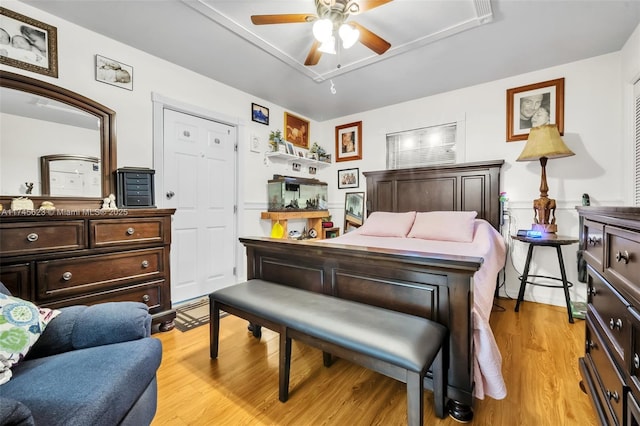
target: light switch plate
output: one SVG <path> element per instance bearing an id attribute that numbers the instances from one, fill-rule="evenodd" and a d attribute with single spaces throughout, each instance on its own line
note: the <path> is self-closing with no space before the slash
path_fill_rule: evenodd
<path id="1" fill-rule="evenodd" d="M 253 152 L 260 152 L 260 139 L 255 135 L 251 135 L 250 142 L 250 150 Z"/>

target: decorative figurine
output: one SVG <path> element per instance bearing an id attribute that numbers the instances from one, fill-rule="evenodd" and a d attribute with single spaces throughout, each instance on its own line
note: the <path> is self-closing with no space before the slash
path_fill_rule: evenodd
<path id="1" fill-rule="evenodd" d="M 25 182 L 26 190 L 25 194 L 32 194 L 33 186 L 34 188 L 34 183 L 32 182 Z"/>
<path id="2" fill-rule="evenodd" d="M 44 210 L 55 210 L 55 206 L 53 202 L 49 201 L 43 201 L 40 206 L 39 209 Z"/>
<path id="3" fill-rule="evenodd" d="M 116 210 L 117 208 L 116 202 L 116 198 L 114 194 L 111 194 L 103 199 L 103 203 L 101 209 L 104 210 Z"/>
<path id="4" fill-rule="evenodd" d="M 17 197 L 19 198 L 14 198 L 11 203 L 11 210 L 34 210 L 33 201 L 30 199 L 26 197 Z"/>

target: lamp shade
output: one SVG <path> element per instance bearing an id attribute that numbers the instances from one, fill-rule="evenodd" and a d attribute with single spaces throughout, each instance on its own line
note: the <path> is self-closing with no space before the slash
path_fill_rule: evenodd
<path id="1" fill-rule="evenodd" d="M 575 155 L 565 144 L 560 136 L 557 126 L 554 123 L 531 128 L 526 144 L 522 152 L 516 161 L 527 161 L 538 160 L 544 157 L 549 158 L 560 158 Z"/>

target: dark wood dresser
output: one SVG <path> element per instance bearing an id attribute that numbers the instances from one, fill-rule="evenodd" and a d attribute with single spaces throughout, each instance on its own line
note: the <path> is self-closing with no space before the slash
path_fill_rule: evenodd
<path id="1" fill-rule="evenodd" d="M 581 249 L 587 264 L 588 305 L 586 321 L 585 357 L 578 359 L 583 379 L 581 386 L 590 396 L 601 423 L 608 425 L 640 425 L 640 208 L 628 207 L 578 207 L 581 223 Z"/>
<path id="2" fill-rule="evenodd" d="M 80 304 L 93 304 L 109 301 L 136 301 L 146 303 L 152 315 L 154 324 L 159 324 L 161 331 L 172 329 L 175 312 L 171 307 L 170 270 L 171 218 L 175 209 L 141 209 L 113 210 L 79 209 L 80 210 L 22 211 L 20 215 L 13 211 L 0 211 L 0 279 L 14 295 L 32 301 L 40 306 L 55 308 Z"/>

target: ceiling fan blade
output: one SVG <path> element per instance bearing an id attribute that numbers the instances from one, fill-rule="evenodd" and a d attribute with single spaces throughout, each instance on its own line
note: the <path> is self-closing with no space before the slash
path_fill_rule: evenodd
<path id="1" fill-rule="evenodd" d="M 350 21 L 349 23 L 355 26 L 360 32 L 359 41 L 364 45 L 376 53 L 380 55 L 386 52 L 391 46 L 391 44 L 377 35 L 356 22 Z"/>
<path id="2" fill-rule="evenodd" d="M 394 0 L 361 0 L 357 2 L 359 7 L 359 11 L 356 13 L 350 13 L 350 15 L 356 15 L 383 5 L 392 1 Z"/>
<path id="3" fill-rule="evenodd" d="M 314 42 L 308 54 L 304 64 L 305 66 L 309 66 L 316 65 L 319 61 L 321 57 L 322 53 L 317 49 L 320 47 L 321 43 L 316 40 L 314 40 Z"/>
<path id="4" fill-rule="evenodd" d="M 275 24 L 298 23 L 305 23 L 314 21 L 317 17 L 312 14 L 279 14 L 277 15 L 252 15 L 251 18 L 252 23 L 256 25 Z"/>

